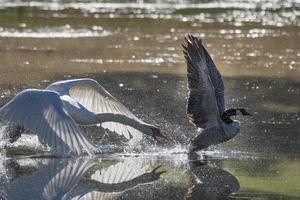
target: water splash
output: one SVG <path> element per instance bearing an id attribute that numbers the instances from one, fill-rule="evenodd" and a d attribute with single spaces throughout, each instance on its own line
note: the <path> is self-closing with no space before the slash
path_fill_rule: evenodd
<path id="1" fill-rule="evenodd" d="M 1 149 L 6 145 L 8 141 L 7 137 L 6 130 L 8 126 L 7 125 L 0 122 L 0 149 Z"/>
<path id="2" fill-rule="evenodd" d="M 10 141 L 9 142 L 10 138 L 8 135 L 8 131 L 13 131 L 9 129 L 11 125 L 7 123 L 1 123 L 0 121 L 0 158 L 2 154 L 6 155 L 6 157 L 20 155 L 32 155 L 41 154 L 45 153 L 50 152 L 50 148 L 49 148 L 41 143 L 40 142 L 37 135 L 27 134 L 22 134 L 16 141 L 12 143 Z"/>

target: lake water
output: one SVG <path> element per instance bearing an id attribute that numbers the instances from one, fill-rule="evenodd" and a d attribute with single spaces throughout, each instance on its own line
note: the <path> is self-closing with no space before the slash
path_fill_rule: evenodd
<path id="1" fill-rule="evenodd" d="M 94 78 L 119 100 L 143 120 L 159 127 L 171 140 L 157 145 L 151 138 L 146 138 L 141 145 L 133 150 L 129 150 L 112 135 L 104 136 L 104 130 L 96 127 L 91 127 L 84 129 L 96 143 L 120 147 L 91 159 L 86 158 L 70 159 L 53 158 L 45 156 L 33 156 L 43 148 L 33 138 L 23 137 L 7 150 L 1 149 L 0 174 L 0 191 L 2 198 L 15 199 L 277 199 L 300 199 L 300 21 L 300 0 L 273 0 L 254 1 L 234 0 L 216 1 L 160 0 L 98 1 L 18 1 L 0 0 L 0 101 L 2 106 L 16 94 L 26 88 L 44 88 L 50 83 L 58 80 L 83 77 Z M 185 151 L 191 137 L 195 136 L 197 130 L 188 123 L 185 115 L 187 90 L 186 71 L 181 45 L 184 37 L 189 33 L 201 37 L 204 43 L 224 77 L 227 107 L 245 107 L 252 113 L 252 117 L 238 117 L 242 126 L 240 134 L 234 139 L 226 143 L 211 148 L 196 159 L 189 158 Z"/>

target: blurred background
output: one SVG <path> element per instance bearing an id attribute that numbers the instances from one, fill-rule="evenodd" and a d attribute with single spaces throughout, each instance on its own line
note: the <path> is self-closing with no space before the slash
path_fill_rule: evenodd
<path id="1" fill-rule="evenodd" d="M 186 96 L 186 70 L 181 47 L 185 35 L 192 34 L 202 39 L 224 78 L 226 89 L 226 107 L 245 107 L 253 113 L 253 118 L 240 119 L 242 124 L 241 134 L 232 141 L 216 147 L 215 152 L 220 157 L 234 155 L 232 160 L 222 161 L 221 167 L 234 174 L 240 182 L 241 188 L 240 197 L 258 196 L 268 198 L 285 198 L 294 199 L 300 197 L 299 183 L 300 169 L 300 114 L 300 0 L 223 0 L 190 0 L 84 1 L 59 0 L 29 1 L 0 0 L 0 100 L 1 106 L 23 89 L 31 87 L 44 88 L 50 83 L 58 80 L 83 77 L 94 78 L 139 117 L 158 126 L 179 145 L 186 146 L 192 136 L 196 134 L 195 128 L 188 124 L 185 116 Z M 106 143 L 114 141 L 114 137 L 101 140 L 96 130 L 89 128 L 88 132 L 95 141 Z M 165 148 L 174 148 L 173 144 L 166 144 Z"/>

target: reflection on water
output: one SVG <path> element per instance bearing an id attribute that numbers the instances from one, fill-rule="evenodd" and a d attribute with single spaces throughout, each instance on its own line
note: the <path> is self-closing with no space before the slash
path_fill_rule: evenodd
<path id="1" fill-rule="evenodd" d="M 165 171 L 159 171 L 160 166 L 153 169 L 149 164 L 141 163 L 137 158 L 128 158 L 121 160 L 106 160 L 102 161 L 95 158 L 93 159 L 78 158 L 76 159 L 67 159 L 63 160 L 57 159 L 47 159 L 37 160 L 31 159 L 11 160 L 7 161 L 6 166 L 9 171 L 7 184 L 3 186 L 4 190 L 2 194 L 2 198 L 7 199 L 80 199 L 115 199 L 120 196 L 125 192 L 131 190 L 140 185 L 146 185 L 158 180 Z M 24 174 L 19 175 L 23 170 Z M 151 172 L 146 170 L 152 169 Z"/>
<path id="2" fill-rule="evenodd" d="M 189 188 L 186 195 L 186 199 L 199 199 L 201 196 L 201 199 L 226 199 L 230 194 L 238 192 L 240 187 L 238 181 L 235 176 L 224 170 L 219 168 L 209 166 L 205 163 L 197 161 L 195 161 L 189 165 L 194 165 L 191 168 L 191 172 L 193 185 Z"/>
<path id="3" fill-rule="evenodd" d="M 103 144 L 103 152 L 121 152 L 125 149 L 128 154 L 114 155 L 103 155 L 98 160 L 78 159 L 24 159 L 24 155 L 40 153 L 46 151 L 38 142 L 30 137 L 21 137 L 16 143 L 7 146 L 7 152 L 1 151 L 0 170 L 1 193 L 6 196 L 13 195 L 15 199 L 36 195 L 38 199 L 63 196 L 67 199 L 92 199 L 96 197 L 104 199 L 195 199 L 199 196 L 205 199 L 227 198 L 242 199 L 257 198 L 276 199 L 296 199 L 300 197 L 299 173 L 300 127 L 299 85 L 300 67 L 299 26 L 300 4 L 299 0 L 276 1 L 266 0 L 260 1 L 226 0 L 221 2 L 213 0 L 196 1 L 192 0 L 160 1 L 156 0 L 98 1 L 24 1 L 0 0 L 0 105 L 6 103 L 17 93 L 26 88 L 44 88 L 50 83 L 58 80 L 82 77 L 90 77 L 95 79 L 137 115 L 146 121 L 159 126 L 172 140 L 158 145 L 147 137 L 140 146 L 130 149 L 119 142 L 122 140 L 98 127 L 86 127 L 86 132 L 97 144 Z M 230 142 L 209 149 L 203 159 L 208 163 L 191 163 L 186 156 L 186 146 L 196 131 L 187 121 L 185 115 L 186 99 L 186 71 L 180 45 L 187 33 L 201 36 L 224 77 L 227 107 L 245 107 L 253 114 L 253 118 L 239 118 L 242 125 L 241 134 Z M 141 177 L 162 164 L 161 171 L 168 171 L 161 175 L 160 179 L 150 183 Z M 133 173 L 124 178 L 119 172 L 128 168 Z M 134 153 L 137 157 L 123 158 Z M 26 184 L 33 187 L 22 187 Z M 124 185 L 129 187 L 124 190 Z"/>
<path id="4" fill-rule="evenodd" d="M 68 159 L 48 159 L 44 158 L 36 159 L 13 159 L 6 161 L 4 169 L 6 170 L 7 180 L 5 184 L 1 186 L 1 197 L 5 199 L 80 199 L 84 200 L 91 199 L 117 199 L 121 197 L 127 199 L 135 199 L 139 198 L 139 192 L 134 190 L 147 188 L 151 192 L 155 193 L 154 183 L 162 184 L 162 187 L 168 187 L 168 181 L 172 181 L 172 174 L 168 174 L 169 165 L 167 162 L 154 168 L 160 161 L 156 160 L 150 161 L 146 159 L 133 157 L 127 157 L 123 159 L 90 159 L 86 158 Z M 188 181 L 188 185 L 182 185 L 180 196 L 185 196 L 186 199 L 197 199 L 200 197 L 206 199 L 217 199 L 224 198 L 233 193 L 238 192 L 239 188 L 238 180 L 230 173 L 217 167 L 211 166 L 204 162 L 201 163 L 192 161 L 188 161 L 183 163 L 175 169 L 176 173 L 183 174 L 182 178 Z M 190 167 L 191 173 L 185 173 L 185 167 Z M 159 179 L 162 175 L 163 179 Z"/>

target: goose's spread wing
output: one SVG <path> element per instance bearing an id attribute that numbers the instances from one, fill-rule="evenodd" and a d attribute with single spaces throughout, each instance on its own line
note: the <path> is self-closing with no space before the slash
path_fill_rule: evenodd
<path id="1" fill-rule="evenodd" d="M 185 38 L 186 42 L 183 46 L 184 50 L 183 50 L 186 61 L 187 66 L 188 88 L 189 89 L 188 96 L 187 115 L 190 122 L 196 126 L 201 128 L 205 128 L 211 124 L 216 123 L 220 117 L 216 98 L 213 84 L 208 67 L 207 54 L 204 49 L 200 40 L 192 36 L 188 36 L 188 38 Z"/>
<path id="2" fill-rule="evenodd" d="M 61 95 L 68 95 L 75 100 L 85 107 L 85 108 L 94 113 L 113 113 L 126 115 L 128 117 L 141 121 L 122 104 L 117 100 L 96 81 L 95 80 L 86 78 L 87 79 L 78 79 L 62 81 L 54 83 L 48 86 L 47 89 L 57 91 Z M 104 126 L 103 127 L 124 136 L 127 139 L 131 139 L 132 137 L 136 140 L 142 139 L 142 134 L 137 130 L 129 126 L 117 123 L 111 122 L 106 122 L 100 125 Z"/>
<path id="3" fill-rule="evenodd" d="M 204 53 L 206 60 L 208 70 L 210 78 L 212 82 L 215 93 L 217 103 L 219 112 L 221 116 L 225 110 L 224 90 L 224 85 L 221 74 L 220 73 L 212 59 L 205 48 L 201 43 Z"/>
<path id="4" fill-rule="evenodd" d="M 25 129 L 37 134 L 40 141 L 47 144 L 55 154 L 65 155 L 72 154 L 81 155 L 85 150 L 88 154 L 92 154 L 96 147 L 86 138 L 80 129 L 68 114 L 64 111 L 62 102 L 56 92 L 45 90 L 35 90 L 31 89 L 22 91 L 0 110 L 0 114 L 5 120 L 24 127 Z"/>

